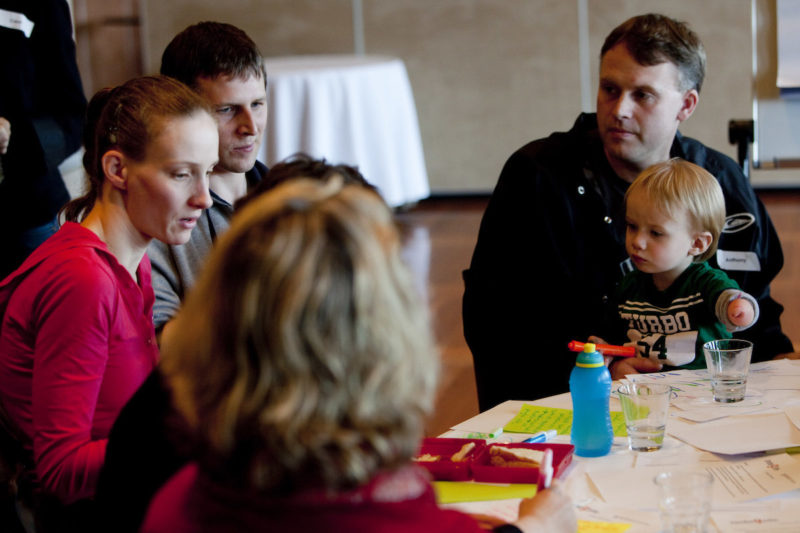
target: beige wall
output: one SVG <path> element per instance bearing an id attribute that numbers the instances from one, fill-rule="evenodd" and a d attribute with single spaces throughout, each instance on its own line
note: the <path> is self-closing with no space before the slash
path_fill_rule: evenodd
<path id="1" fill-rule="evenodd" d="M 727 123 L 730 118 L 752 118 L 751 45 L 750 32 L 751 0 L 675 0 L 669 3 L 658 0 L 434 0 L 270 0 L 142 0 L 143 59 L 146 73 L 157 70 L 161 52 L 173 35 L 190 24 L 203 20 L 220 20 L 242 27 L 268 56 L 323 53 L 353 53 L 359 30 L 353 23 L 353 6 L 362 5 L 364 52 L 395 55 L 405 60 L 415 95 L 431 185 L 434 192 L 490 191 L 507 156 L 527 141 L 571 126 L 584 101 L 593 109 L 598 66 L 597 55 L 604 36 L 628 16 L 656 10 L 689 22 L 707 46 L 709 69 L 698 110 L 681 130 L 732 156 L 736 151 L 727 141 Z M 588 49 L 581 56 L 579 22 L 581 13 L 586 13 Z"/>

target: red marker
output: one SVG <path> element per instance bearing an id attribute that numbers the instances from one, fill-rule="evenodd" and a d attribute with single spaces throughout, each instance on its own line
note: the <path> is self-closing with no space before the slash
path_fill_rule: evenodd
<path id="1" fill-rule="evenodd" d="M 595 344 L 596 350 L 604 355 L 614 356 L 631 357 L 636 356 L 636 350 L 634 346 L 624 346 L 601 344 Z M 570 341 L 568 344 L 568 349 L 574 352 L 582 352 L 584 348 L 585 343 L 577 341 Z"/>

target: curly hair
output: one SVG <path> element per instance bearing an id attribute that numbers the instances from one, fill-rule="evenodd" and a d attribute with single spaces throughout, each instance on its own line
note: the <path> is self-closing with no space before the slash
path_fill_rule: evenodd
<path id="1" fill-rule="evenodd" d="M 163 370 L 173 391 L 175 406 L 199 438 L 199 465 L 213 478 L 234 486 L 280 495 L 310 487 L 341 491 L 369 481 L 378 471 L 406 464 L 418 445 L 424 419 L 431 407 L 439 365 L 425 308 L 400 257 L 399 237 L 391 213 L 377 192 L 334 178 L 323 182 L 300 179 L 289 181 L 250 202 L 233 217 L 232 225 L 218 242 L 204 271 L 178 317 L 163 356 Z"/>

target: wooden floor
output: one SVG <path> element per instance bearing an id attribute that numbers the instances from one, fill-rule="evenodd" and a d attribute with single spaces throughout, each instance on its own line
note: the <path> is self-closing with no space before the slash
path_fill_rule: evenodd
<path id="1" fill-rule="evenodd" d="M 477 397 L 471 356 L 464 340 L 461 319 L 461 300 L 463 293 L 462 270 L 468 266 L 476 239 L 481 217 L 486 204 L 487 198 L 470 198 L 466 199 L 428 199 L 398 217 L 412 228 L 411 246 L 407 251 L 414 268 L 426 288 L 435 332 L 442 360 L 439 394 L 435 408 L 426 425 L 426 436 L 435 436 L 445 431 L 452 425 L 478 413 Z M 796 349 L 800 349 L 800 192 L 795 191 L 759 192 L 782 241 L 785 266 L 772 285 L 772 292 L 775 299 L 784 305 L 783 328 L 795 344 Z"/>

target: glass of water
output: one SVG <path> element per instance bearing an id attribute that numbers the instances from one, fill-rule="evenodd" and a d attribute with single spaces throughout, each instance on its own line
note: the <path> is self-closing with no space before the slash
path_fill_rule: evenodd
<path id="1" fill-rule="evenodd" d="M 666 422 L 671 393 L 671 388 L 668 384 L 658 383 L 639 383 L 634 382 L 622 384 L 617 391 L 623 412 L 631 451 L 654 451 L 662 448 Z"/>
<path id="2" fill-rule="evenodd" d="M 721 339 L 707 342 L 703 346 L 707 367 L 712 380 L 712 388 L 714 400 L 718 402 L 727 403 L 743 401 L 746 390 L 746 386 L 753 346 L 750 341 L 738 339 Z"/>
<path id="3" fill-rule="evenodd" d="M 705 471 L 676 471 L 658 474 L 654 480 L 659 490 L 659 507 L 662 533 L 703 533 L 707 531 L 712 498 L 713 475 Z"/>

